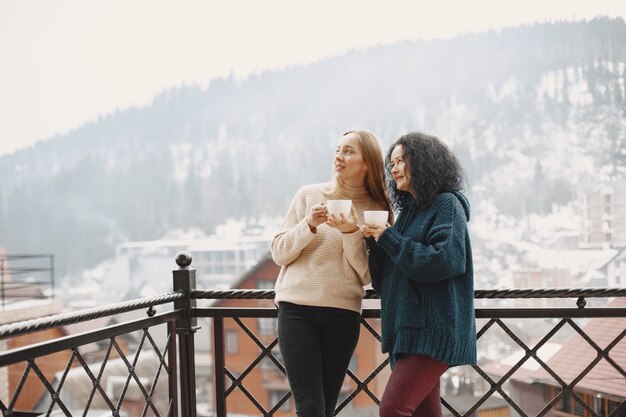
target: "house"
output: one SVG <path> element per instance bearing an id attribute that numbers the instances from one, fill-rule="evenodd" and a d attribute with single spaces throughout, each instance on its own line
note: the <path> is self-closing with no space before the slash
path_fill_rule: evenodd
<path id="1" fill-rule="evenodd" d="M 569 339 L 560 347 L 547 343 L 538 351 L 538 355 L 555 374 L 568 384 L 577 379 L 598 356 L 598 351 L 584 339 L 588 338 L 602 350 L 616 341 L 626 328 L 626 324 L 623 318 L 601 318 L 590 319 L 582 328 L 585 337 L 574 331 Z M 626 368 L 626 344 L 622 339 L 620 343 L 615 344 L 607 355 L 621 370 L 616 369 L 606 358 L 602 358 L 574 386 L 574 392 L 580 396 L 589 407 L 602 417 L 606 417 L 626 400 L 626 378 L 623 373 Z M 535 359 L 528 359 L 512 376 L 507 384 L 510 397 L 529 415 L 535 415 L 562 391 L 561 385 Z M 582 404 L 569 394 L 564 394 L 546 415 L 557 417 L 589 416 Z M 523 352 L 518 352 L 518 360 L 502 361 L 485 365 L 482 369 L 497 380 L 509 371 L 514 364 L 523 356 Z M 626 308 L 626 298 L 615 298 L 608 306 Z"/>
<path id="2" fill-rule="evenodd" d="M 1 296 L 2 302 L 0 309 L 0 325 L 22 321 L 59 313 L 63 310 L 61 303 L 42 296 L 41 289 L 35 285 L 13 282 L 8 257 L 4 250 L 0 247 L 0 280 L 2 292 Z M 26 368 L 25 364 L 17 364 L 0 368 L 0 400 L 7 405 L 12 398 Z M 45 390 L 37 376 L 31 371 L 26 378 L 22 390 L 23 394 L 18 397 L 14 405 L 15 410 L 32 410 L 36 401 Z M 26 335 L 0 340 L 0 350 L 4 351 L 62 336 L 62 332 L 57 329 L 53 329 Z M 52 376 L 58 369 L 63 369 L 69 358 L 69 352 L 63 352 L 48 357 L 40 364 L 42 373 L 47 377 Z"/>
<path id="3" fill-rule="evenodd" d="M 117 282 L 108 286 L 128 289 L 130 280 L 131 297 L 146 296 L 141 287 L 148 285 L 155 294 L 170 290 L 171 284 L 166 273 L 172 266 L 171 261 L 179 251 L 187 251 L 192 254 L 199 287 L 228 289 L 236 279 L 252 268 L 267 251 L 270 243 L 270 238 L 266 235 L 241 235 L 233 237 L 215 235 L 210 237 L 198 238 L 185 238 L 127 242 L 117 244 L 115 250 L 115 262 L 108 267 L 116 270 Z M 163 279 L 154 281 L 155 276 Z"/>
<path id="4" fill-rule="evenodd" d="M 626 180 L 620 180 L 610 183 L 596 185 L 578 193 L 579 205 L 583 219 L 581 245 L 592 247 L 607 245 L 614 247 L 626 245 Z"/>
<path id="5" fill-rule="evenodd" d="M 504 399 L 493 396 L 491 396 L 482 403 L 478 410 L 468 417 L 509 417 L 509 404 Z M 463 415 L 480 399 L 471 394 L 466 394 L 464 395 L 458 395 L 444 398 L 459 414 Z M 444 407 L 442 414 L 443 417 L 450 417 L 454 415 Z"/>
<path id="6" fill-rule="evenodd" d="M 515 288 L 568 288 L 571 284 L 571 275 L 568 269 L 561 268 L 540 268 L 536 269 L 525 269 L 513 272 L 513 282 Z M 554 306 L 555 303 L 565 306 L 569 300 L 547 299 L 535 298 L 537 299 L 516 300 L 515 305 L 539 308 L 542 307 Z"/>
<path id="7" fill-rule="evenodd" d="M 12 281 L 6 254 L 0 248 L 0 278 L 2 282 L 2 304 L 0 308 L 0 325 L 38 318 L 62 312 L 62 303 L 44 296 L 41 290 L 37 285 Z M 14 404 L 14 409 L 26 411 L 34 409 L 37 401 L 46 390 L 37 375 L 31 370 L 27 375 L 20 394 Z M 12 399 L 26 369 L 26 363 L 22 363 L 0 368 L 0 399 L 6 404 Z M 0 350 L 10 350 L 64 336 L 66 336 L 62 329 L 57 328 L 6 339 L 0 341 Z M 70 356 L 71 352 L 60 352 L 35 361 L 45 378 L 52 378 L 56 371 L 65 368 Z"/>
<path id="8" fill-rule="evenodd" d="M 626 286 L 626 246 L 620 248 L 615 256 L 610 259 L 607 263 L 600 268 L 600 271 L 606 276 L 606 286 L 610 288 L 621 287 Z"/>
<path id="9" fill-rule="evenodd" d="M 98 327 L 104 327 L 111 318 L 103 318 L 90 321 L 32 333 L 7 339 L 5 343 L 6 349 L 10 350 L 80 333 Z M 27 375 L 25 382 L 14 405 L 15 410 L 25 411 L 36 410 L 41 411 L 46 409 L 40 408 L 42 400 L 50 397 L 49 392 L 35 372 L 31 369 Z M 34 362 L 48 382 L 53 382 L 66 368 L 70 360 L 72 351 L 65 350 L 38 358 Z M 0 398 L 4 402 L 14 395 L 26 368 L 26 363 L 22 362 L 4 368 L 7 382 L 3 392 L 0 392 Z M 86 362 L 90 364 L 97 360 L 101 360 L 107 349 L 103 346 L 110 341 L 107 339 L 102 342 L 79 346 L 78 351 Z M 22 302 L 31 306 L 26 309 L 32 312 L 32 318 L 61 313 L 61 308 L 56 309 L 42 309 L 32 303 Z M 115 339 L 124 356 L 129 354 L 129 344 L 128 335 L 124 335 Z M 109 357 L 111 361 L 119 357 L 117 350 L 113 349 Z M 81 368 L 78 361 L 74 360 L 68 367 L 72 368 Z M 6 311 L 0 311 L 0 318 L 9 316 Z M 64 385 L 63 392 L 68 393 L 68 386 Z M 155 360 L 153 366 L 157 366 L 159 360 Z M 43 315 L 42 310 L 50 313 Z"/>
<path id="10" fill-rule="evenodd" d="M 60 301 L 48 298 L 42 294 L 41 288 L 36 285 L 22 283 L 16 286 L 5 287 L 5 295 L 13 301 L 0 308 L 0 325 L 18 322 L 63 313 L 63 305 Z M 50 398 L 49 392 L 39 377 L 32 368 L 25 374 L 27 362 L 15 364 L 0 368 L 0 400 L 6 404 L 11 402 L 24 376 L 26 376 L 13 406 L 14 410 L 21 412 L 32 411 L 43 411 L 39 407 L 43 398 Z M 74 324 L 17 336 L 0 341 L 0 349 L 5 350 L 11 350 L 44 342 L 63 337 L 69 336 L 99 327 L 103 327 L 110 318 L 102 318 L 87 322 Z M 72 351 L 66 350 L 34 359 L 34 363 L 48 382 L 52 382 L 59 373 L 64 371 L 68 367 L 73 368 L 79 366 L 77 361 L 70 362 Z M 88 363 L 101 357 L 104 351 L 101 344 L 93 343 L 79 347 L 78 351 Z M 125 355 L 128 351 L 128 341 L 126 335 L 118 339 L 118 345 Z M 119 354 L 115 351 L 110 355 L 111 359 L 117 358 Z"/>
<path id="11" fill-rule="evenodd" d="M 84 410 L 89 410 L 89 415 L 111 416 L 110 404 L 120 405 L 120 417 L 141 416 L 146 403 L 146 393 L 151 393 L 151 403 L 161 416 L 168 415 L 169 405 L 169 389 L 167 372 L 159 368 L 160 361 L 156 354 L 153 350 L 142 350 L 134 363 L 134 352 L 126 357 L 129 363 L 133 363 L 134 376 L 129 376 L 128 364 L 121 358 L 109 359 L 103 367 L 103 362 L 94 362 L 89 364 L 90 373 L 99 376 L 99 386 L 103 389 L 104 393 L 94 387 L 94 383 L 82 366 L 74 367 L 68 371 L 63 382 L 62 392 L 64 405 L 75 415 L 82 415 Z M 36 409 L 45 411 L 49 408 L 51 400 L 50 395 L 44 395 L 40 399 Z M 51 384 L 57 388 L 65 370 L 56 372 Z M 146 411 L 146 416 L 153 416 L 157 415 L 150 406 Z"/>

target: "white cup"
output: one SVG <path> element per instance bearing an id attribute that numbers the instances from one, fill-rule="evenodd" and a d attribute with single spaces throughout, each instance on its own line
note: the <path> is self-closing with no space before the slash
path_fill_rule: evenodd
<path id="1" fill-rule="evenodd" d="M 342 214 L 347 218 L 350 214 L 351 210 L 352 202 L 351 200 L 327 200 L 326 204 L 327 210 L 329 215 L 333 214 L 338 217 Z"/>
<path id="2" fill-rule="evenodd" d="M 372 223 L 384 226 L 387 224 L 388 218 L 388 211 L 377 210 L 375 211 L 363 211 L 364 223 Z"/>

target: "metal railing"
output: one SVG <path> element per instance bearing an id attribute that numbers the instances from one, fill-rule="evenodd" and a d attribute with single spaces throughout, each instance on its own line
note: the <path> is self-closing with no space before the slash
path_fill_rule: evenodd
<path id="1" fill-rule="evenodd" d="M 284 411 L 291 401 L 275 333 L 259 334 L 258 319 L 275 319 L 278 311 L 272 305 L 247 307 L 197 306 L 197 300 L 273 300 L 274 290 L 239 290 L 217 291 L 196 289 L 190 255 L 182 253 L 176 256 L 179 268 L 173 272 L 173 292 L 154 297 L 134 300 L 113 305 L 0 326 L 0 377 L 0 409 L 5 417 L 31 415 L 85 415 L 98 412 L 115 416 L 171 416 L 194 417 L 198 415 L 196 392 L 200 392 L 196 377 L 195 343 L 198 339 L 198 320 L 209 319 L 212 330 L 212 412 L 205 414 L 226 417 L 246 405 L 247 415 L 277 416 L 294 415 L 294 410 Z M 496 398 L 508 415 L 565 416 L 581 412 L 586 416 L 622 416 L 626 411 L 626 399 L 613 392 L 601 397 L 583 386 L 599 366 L 608 367 L 617 378 L 612 384 L 615 391 L 626 389 L 626 365 L 612 354 L 626 344 L 626 306 L 586 306 L 597 299 L 626 297 L 626 288 L 610 289 L 556 289 L 476 290 L 475 300 L 509 301 L 519 299 L 576 299 L 576 307 L 535 307 L 501 306 L 477 308 L 478 341 L 490 349 L 495 339 L 507 338 L 519 353 L 506 368 L 494 373 L 490 366 L 503 360 L 483 361 L 478 365 L 450 371 L 474 380 L 472 402 L 462 406 L 455 405 L 455 397 L 444 389 L 442 404 L 449 414 L 456 416 L 474 416 Z M 366 371 L 357 368 L 348 370 L 344 395 L 337 407 L 336 414 L 349 413 L 353 402 L 367 403 L 371 414 L 375 416 L 389 360 L 380 354 Z M 562 339 L 562 333 L 575 337 L 593 353 L 593 360 L 578 367 L 573 375 L 560 375 L 543 352 L 555 339 Z M 73 324 L 145 309 L 147 317 L 128 319 L 74 335 L 65 335 L 23 346 L 16 342 L 36 332 L 53 332 Z M 513 392 L 512 385 L 524 383 L 529 377 L 523 373 L 531 360 L 534 365 L 530 386 L 545 385 L 543 405 L 530 407 Z M 589 336 L 585 320 L 617 321 L 617 331 L 601 346 Z M 361 322 L 368 338 L 380 342 L 380 310 L 375 307 L 365 307 Z M 258 394 L 264 389 L 255 378 L 259 369 L 276 376 L 282 387 L 271 400 Z M 232 362 L 241 352 L 232 352 L 229 337 L 235 330 L 252 348 L 245 364 Z M 550 328 L 539 340 L 531 340 L 521 326 L 522 322 L 536 320 Z M 379 296 L 370 289 L 364 298 L 375 299 Z M 36 401 L 27 401 L 34 391 L 40 394 Z M 162 312 L 156 311 L 170 303 L 174 306 Z M 79 399 L 71 393 L 78 390 Z M 95 344 L 98 349 L 87 349 Z"/>
<path id="2" fill-rule="evenodd" d="M 5 256 L 0 256 L 0 304 L 4 309 L 7 304 L 29 299 L 43 299 L 54 298 L 55 281 L 54 276 L 55 271 L 54 266 L 54 255 L 42 254 L 8 254 Z"/>

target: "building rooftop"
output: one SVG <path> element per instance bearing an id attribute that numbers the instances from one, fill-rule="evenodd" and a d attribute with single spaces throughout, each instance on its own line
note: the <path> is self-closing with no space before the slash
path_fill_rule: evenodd
<path id="1" fill-rule="evenodd" d="M 619 337 L 624 328 L 624 318 L 606 318 L 592 318 L 581 328 L 586 336 L 582 336 L 577 332 L 559 349 L 555 351 L 554 346 L 548 342 L 538 352 L 539 358 L 565 382 L 569 384 L 574 380 L 593 362 L 598 358 L 598 351 L 586 340 L 587 336 L 600 349 L 605 349 Z M 575 390 L 626 397 L 626 377 L 605 358 L 601 358 L 593 367 L 575 386 Z M 542 383 L 556 386 L 561 385 L 550 374 L 533 359 L 529 359 L 512 375 L 511 379 L 525 381 L 531 383 Z M 515 354 L 503 360 L 486 364 L 482 368 L 489 374 L 499 376 L 505 375 L 520 358 L 524 355 L 520 352 L 515 359 Z M 626 371 L 626 338 L 622 338 L 611 349 L 608 354 L 608 358 Z M 617 298 L 606 306 L 610 307 L 626 307 L 626 298 Z"/>

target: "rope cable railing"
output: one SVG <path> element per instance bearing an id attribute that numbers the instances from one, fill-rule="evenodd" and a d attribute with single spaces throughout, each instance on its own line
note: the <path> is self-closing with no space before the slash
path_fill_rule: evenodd
<path id="1" fill-rule="evenodd" d="M 0 339 L 18 335 L 25 334 L 61 326 L 83 322 L 98 318 L 110 316 L 131 311 L 154 307 L 154 306 L 168 303 L 182 299 L 187 295 L 180 291 L 178 292 L 170 292 L 153 297 L 136 299 L 104 306 L 50 316 L 24 321 L 12 323 L 0 326 Z"/>
<path id="2" fill-rule="evenodd" d="M 538 298 L 593 298 L 616 297 L 626 297 L 626 288 L 546 288 L 544 289 L 507 289 L 475 290 L 474 295 L 475 299 L 514 299 L 525 298 L 529 299 Z M 191 291 L 190 298 L 197 299 L 273 299 L 275 295 L 275 290 L 240 289 L 220 290 L 201 290 L 197 289 Z M 375 290 L 369 289 L 365 292 L 364 299 L 377 299 L 381 297 Z"/>
<path id="3" fill-rule="evenodd" d="M 179 291 L 166 293 L 155 297 L 137 299 L 75 312 L 61 314 L 8 324 L 0 326 L 0 339 L 8 337 L 91 320 L 98 318 L 168 303 L 185 298 L 185 294 Z M 545 289 L 509 289 L 475 290 L 475 299 L 564 298 L 583 298 L 626 297 L 626 288 L 549 288 Z M 273 299 L 275 295 L 275 290 L 235 289 L 225 290 L 195 289 L 190 292 L 190 299 Z M 369 288 L 365 293 L 364 299 L 378 299 L 381 295 Z"/>

